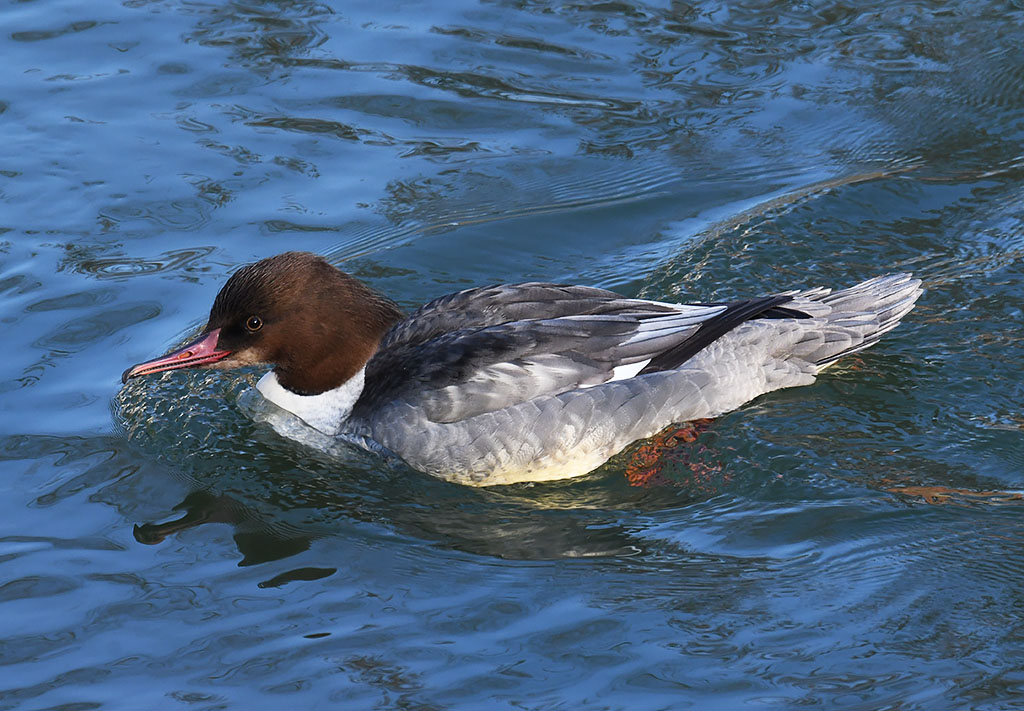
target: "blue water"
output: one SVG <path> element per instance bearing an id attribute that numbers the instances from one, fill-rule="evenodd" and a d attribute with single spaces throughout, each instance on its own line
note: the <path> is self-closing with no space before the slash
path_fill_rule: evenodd
<path id="1" fill-rule="evenodd" d="M 121 4 L 34 0 L 0 5 L 0 515 L 0 709 L 678 709 L 682 708 L 1005 709 L 1024 707 L 1024 436 L 1021 322 L 1024 312 L 1024 6 L 1012 3 L 591 3 L 507 2 L 375 3 L 125 1 Z M 290 248 L 317 251 L 408 307 L 468 285 L 536 279 L 591 284 L 658 299 L 725 299 L 817 285 L 846 285 L 883 272 L 914 270 L 928 291 L 901 328 L 805 387 L 766 396 L 723 418 L 663 461 L 663 486 L 631 487 L 626 476 L 643 452 L 635 447 L 584 479 L 472 491 L 351 451 L 332 458 L 283 439 L 249 417 L 246 401 L 257 374 L 173 373 L 120 386 L 122 369 L 180 342 L 202 324 L 219 285 L 240 265 Z"/>

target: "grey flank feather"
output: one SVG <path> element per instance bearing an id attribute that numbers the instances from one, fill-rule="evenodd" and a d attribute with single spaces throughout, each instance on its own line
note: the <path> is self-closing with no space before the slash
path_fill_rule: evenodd
<path id="1" fill-rule="evenodd" d="M 910 311 L 921 293 L 920 282 L 906 273 L 876 278 L 837 292 L 821 289 L 785 293 L 785 310 L 737 324 L 676 367 L 611 381 L 615 366 L 638 363 L 699 336 L 704 324 L 724 313 L 723 306 L 676 306 L 625 299 L 596 289 L 577 292 L 588 313 L 572 310 L 573 292 L 546 284 L 488 288 L 453 296 L 450 303 L 461 303 L 482 322 L 456 318 L 462 328 L 450 333 L 436 326 L 450 318 L 437 306 L 437 323 L 397 330 L 367 368 L 367 387 L 353 414 L 352 428 L 399 455 L 414 467 L 444 479 L 467 484 L 484 485 L 562 478 L 586 473 L 635 440 L 652 435 L 674 422 L 718 416 L 772 390 L 812 383 L 818 372 L 841 356 L 869 347 Z M 539 297 L 550 297 L 562 316 L 509 322 L 500 320 L 530 302 L 522 313 L 535 315 Z"/>

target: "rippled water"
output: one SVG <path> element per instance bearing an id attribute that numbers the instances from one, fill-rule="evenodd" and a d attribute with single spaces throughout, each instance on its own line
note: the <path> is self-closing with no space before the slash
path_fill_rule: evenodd
<path id="1" fill-rule="evenodd" d="M 0 709 L 330 708 L 475 709 L 649 709 L 825 706 L 854 709 L 1003 709 L 1024 707 L 1024 437 L 1021 324 L 1024 277 L 1024 11 L 1020 3 L 580 3 L 518 2 L 374 3 L 129 1 L 123 3 L 9 2 L 0 13 L 5 74 L 0 90 L 0 488 Z M 246 393 L 257 375 L 172 374 L 120 388 L 121 370 L 180 341 L 201 323 L 220 284 L 239 265 L 289 248 L 318 251 L 408 306 L 471 284 L 538 279 L 592 284 L 656 298 L 716 299 L 859 280 L 884 271 L 915 270 L 928 290 L 908 321 L 873 350 L 848 359 L 811 387 L 772 394 L 720 419 L 665 461 L 662 486 L 631 487 L 625 475 L 644 452 L 627 452 L 585 479 L 547 485 L 471 490 L 433 480 L 355 451 L 331 458 L 282 439 L 248 416 Z"/>

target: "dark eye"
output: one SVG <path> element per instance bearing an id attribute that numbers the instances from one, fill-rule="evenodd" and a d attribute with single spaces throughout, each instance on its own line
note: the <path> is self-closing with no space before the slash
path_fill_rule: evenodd
<path id="1" fill-rule="evenodd" d="M 263 325 L 262 319 L 260 317 L 253 315 L 248 318 L 245 325 L 248 331 L 255 332 L 259 330 Z"/>

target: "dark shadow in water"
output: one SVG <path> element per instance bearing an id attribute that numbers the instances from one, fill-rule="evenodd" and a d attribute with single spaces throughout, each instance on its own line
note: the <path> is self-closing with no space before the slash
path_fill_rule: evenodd
<path id="1" fill-rule="evenodd" d="M 189 493 L 182 502 L 174 507 L 174 511 L 185 510 L 184 515 L 177 519 L 162 523 L 147 523 L 134 526 L 133 533 L 138 542 L 148 545 L 158 544 L 168 536 L 190 528 L 209 523 L 229 523 L 234 529 L 234 539 L 243 558 L 238 566 L 249 566 L 281 559 L 308 550 L 312 536 L 302 533 L 276 529 L 268 525 L 237 500 L 225 495 L 218 496 L 204 489 Z"/>
<path id="2" fill-rule="evenodd" d="M 276 445 L 233 473 L 202 466 L 190 471 L 187 480 L 216 483 L 190 491 L 172 510 L 185 512 L 176 520 L 142 523 L 134 527 L 135 539 L 150 546 L 185 530 L 212 523 L 230 524 L 244 566 L 279 560 L 306 551 L 315 538 L 344 536 L 397 538 L 488 557 L 523 560 L 645 555 L 651 542 L 643 537 L 647 514 L 675 510 L 713 497 L 729 489 L 729 477 L 717 471 L 712 451 L 699 444 L 686 443 L 665 455 L 665 468 L 651 479 L 650 444 L 638 445 L 598 472 L 580 479 L 534 486 L 527 485 L 476 489 L 441 482 L 397 464 L 386 468 L 372 455 L 354 451 L 346 463 L 270 436 L 267 443 Z M 142 476 L 169 476 L 163 468 L 151 468 Z M 149 481 L 142 489 L 162 488 L 161 483 Z M 630 486 L 627 476 L 644 485 Z"/>
<path id="3" fill-rule="evenodd" d="M 293 556 L 308 550 L 313 539 L 335 535 L 346 535 L 352 522 L 383 524 L 382 535 L 395 535 L 474 554 L 508 559 L 535 560 L 582 557 L 637 555 L 645 550 L 641 540 L 631 535 L 629 526 L 603 512 L 533 508 L 529 500 L 498 494 L 450 496 L 434 501 L 417 502 L 395 496 L 402 483 L 387 482 L 377 496 L 336 488 L 304 487 L 298 507 L 290 509 L 270 494 L 272 487 L 240 487 L 235 483 L 233 495 L 219 494 L 211 490 L 194 490 L 172 510 L 185 512 L 179 518 L 165 522 L 135 524 L 134 536 L 142 544 L 153 545 L 190 528 L 216 523 L 229 524 L 242 559 L 239 566 L 257 565 Z M 409 471 L 409 477 L 422 476 Z"/>
<path id="4" fill-rule="evenodd" d="M 139 473 L 138 490 L 168 490 L 167 477 L 189 481 L 183 500 L 163 515 L 146 506 L 147 516 L 136 529 L 136 539 L 151 544 L 186 529 L 210 523 L 232 525 L 244 566 L 279 559 L 305 551 L 314 538 L 326 536 L 394 536 L 484 556 L 528 560 L 642 555 L 649 545 L 642 537 L 647 513 L 678 509 L 732 489 L 730 477 L 716 473 L 714 430 L 675 444 L 696 448 L 685 458 L 670 452 L 656 482 L 664 485 L 652 486 L 650 444 L 638 445 L 587 477 L 538 485 L 518 485 L 480 489 L 446 483 L 358 449 L 342 447 L 328 453 L 288 440 L 246 414 L 243 403 L 252 392 L 246 378 L 226 378 L 215 373 L 178 373 L 141 383 L 131 380 L 118 395 L 116 419 L 123 424 L 129 445 L 143 459 L 159 462 Z M 179 519 L 156 524 L 173 510 L 185 511 Z"/>

